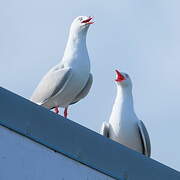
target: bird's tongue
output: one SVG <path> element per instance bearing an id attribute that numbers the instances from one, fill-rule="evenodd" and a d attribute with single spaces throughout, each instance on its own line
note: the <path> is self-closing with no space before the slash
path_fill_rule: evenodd
<path id="1" fill-rule="evenodd" d="M 125 79 L 125 77 L 117 70 L 115 70 L 117 74 L 117 79 L 116 77 L 115 81 L 120 82 L 124 81 Z"/>
<path id="2" fill-rule="evenodd" d="M 89 17 L 88 19 L 84 20 L 80 23 L 93 24 L 94 22 L 91 21 L 93 19 L 92 17 Z M 90 21 L 91 21 L 91 22 Z"/>

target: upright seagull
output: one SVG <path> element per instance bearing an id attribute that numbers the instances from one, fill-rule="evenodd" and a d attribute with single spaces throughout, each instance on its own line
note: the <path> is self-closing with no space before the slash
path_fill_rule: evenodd
<path id="1" fill-rule="evenodd" d="M 90 72 L 90 62 L 86 45 L 86 37 L 89 26 L 95 22 L 91 21 L 93 17 L 82 16 L 78 16 L 80 17 L 75 18 L 71 25 L 69 35 L 68 41 L 65 50 L 64 55 L 60 63 L 50 69 L 48 73 L 44 76 L 35 90 L 30 100 L 46 108 L 51 109 L 55 108 L 55 113 L 59 113 L 58 107 L 62 107 L 65 108 L 64 113 L 64 117 L 67 117 L 67 112 L 68 106 L 77 102 L 83 98 L 87 95 L 91 87 L 93 79 L 92 75 Z"/>
<path id="2" fill-rule="evenodd" d="M 150 157 L 151 153 L 151 148 L 149 136 L 147 131 L 142 121 L 138 119 L 134 111 L 133 104 L 132 87 L 132 83 L 130 78 L 127 74 L 120 72 L 116 69 L 117 77 L 115 80 L 117 85 L 117 94 L 113 107 L 109 122 L 104 122 L 101 129 L 101 134 L 107 137 L 128 147 L 149 157 Z"/>

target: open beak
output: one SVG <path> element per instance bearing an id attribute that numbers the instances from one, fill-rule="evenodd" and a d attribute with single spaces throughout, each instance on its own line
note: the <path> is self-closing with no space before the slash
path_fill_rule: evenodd
<path id="1" fill-rule="evenodd" d="M 87 19 L 82 21 L 81 23 L 92 24 L 95 22 L 91 21 L 93 18 L 94 17 L 90 17 Z"/>
<path id="2" fill-rule="evenodd" d="M 117 74 L 117 79 L 116 77 L 115 81 L 120 82 L 124 81 L 125 79 L 125 77 L 117 70 L 115 70 Z"/>

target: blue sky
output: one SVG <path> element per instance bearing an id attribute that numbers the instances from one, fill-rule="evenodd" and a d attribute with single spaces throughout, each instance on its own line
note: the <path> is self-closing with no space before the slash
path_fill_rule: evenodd
<path id="1" fill-rule="evenodd" d="M 97 1 L 93 0 L 89 1 L 75 0 L 77 1 L 40 0 L 38 1 L 8 0 L 0 2 L 0 20 L 1 24 L 0 33 L 0 85 L 24 97 L 29 98 L 38 83 L 42 77 L 51 67 L 59 62 L 63 54 L 68 35 L 69 26 L 75 17 L 81 15 L 90 15 L 95 16 L 96 23 L 90 27 L 87 39 L 87 43 L 89 54 L 91 61 L 91 70 L 94 76 L 93 86 L 88 97 L 76 104 L 70 107 L 70 113 L 69 118 L 93 130 L 98 131 L 103 121 L 108 121 L 116 93 L 116 88 L 114 80 L 115 76 L 114 70 L 117 69 L 126 72 L 131 76 L 133 83 L 133 90 L 135 110 L 139 118 L 143 120 L 149 132 L 152 145 L 152 158 L 180 171 L 180 144 L 179 140 L 180 130 L 180 113 L 179 109 L 180 97 L 180 73 L 179 69 L 180 63 L 180 13 L 179 9 L 180 5 L 180 1 L 176 0 L 153 0 L 149 1 L 135 0 Z"/>

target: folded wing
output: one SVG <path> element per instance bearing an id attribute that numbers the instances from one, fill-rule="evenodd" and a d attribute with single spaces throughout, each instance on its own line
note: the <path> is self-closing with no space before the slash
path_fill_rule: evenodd
<path id="1" fill-rule="evenodd" d="M 70 79 L 72 75 L 72 71 L 71 68 L 67 67 L 68 68 L 61 68 L 55 67 L 49 71 L 43 78 L 35 90 L 31 98 L 32 101 L 41 105 L 61 91 L 66 87 L 67 83 Z"/>
<path id="2" fill-rule="evenodd" d="M 108 139 L 109 137 L 109 123 L 107 122 L 103 122 L 101 129 L 100 134 L 106 136 Z"/>
<path id="3" fill-rule="evenodd" d="M 92 86 L 93 78 L 92 74 L 90 73 L 88 80 L 86 84 L 79 94 L 78 94 L 71 104 L 74 104 L 86 96 L 88 95 L 86 94 L 88 94 L 91 87 Z"/>
<path id="4" fill-rule="evenodd" d="M 147 131 L 143 122 L 140 120 L 138 124 L 138 126 L 142 142 L 143 146 L 143 154 L 149 157 L 150 157 L 151 153 L 151 148 L 150 139 Z"/>

